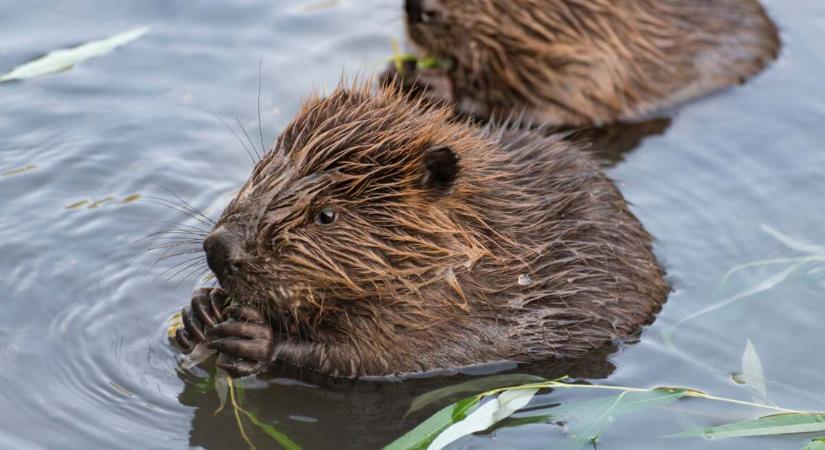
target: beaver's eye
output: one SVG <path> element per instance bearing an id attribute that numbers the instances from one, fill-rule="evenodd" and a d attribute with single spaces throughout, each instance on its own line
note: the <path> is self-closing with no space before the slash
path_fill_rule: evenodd
<path id="1" fill-rule="evenodd" d="M 430 23 L 435 22 L 439 19 L 439 15 L 438 11 L 432 10 L 424 10 L 423 12 L 422 10 L 421 18 L 422 22 L 426 23 Z"/>
<path id="2" fill-rule="evenodd" d="M 327 225 L 331 224 L 335 221 L 337 217 L 337 213 L 331 208 L 325 208 L 319 212 L 316 219 L 317 223 L 323 225 Z"/>

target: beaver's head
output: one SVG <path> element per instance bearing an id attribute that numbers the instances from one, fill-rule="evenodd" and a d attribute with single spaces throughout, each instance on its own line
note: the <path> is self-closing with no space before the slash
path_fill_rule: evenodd
<path id="1" fill-rule="evenodd" d="M 405 0 L 405 6 L 407 30 L 411 39 L 415 44 L 421 46 L 430 56 L 451 57 L 467 53 L 466 45 L 478 45 L 475 39 L 469 39 L 478 29 L 477 19 L 483 19 L 484 15 L 480 14 L 483 1 L 475 0 Z"/>
<path id="2" fill-rule="evenodd" d="M 445 294 L 426 296 L 451 305 L 461 305 L 460 288 L 450 289 L 456 275 L 466 268 L 485 251 L 478 238 L 479 220 L 465 200 L 484 188 L 478 184 L 495 177 L 463 163 L 466 157 L 473 160 L 486 158 L 490 145 L 464 126 L 448 123 L 448 111 L 426 107 L 388 89 L 371 95 L 366 87 L 343 87 L 326 98 L 310 98 L 273 147 L 256 165 L 252 175 L 223 213 L 204 243 L 208 263 L 223 288 L 237 299 L 316 319 L 325 311 L 356 311 L 359 306 L 405 302 L 437 289 Z"/>
<path id="3" fill-rule="evenodd" d="M 554 40 L 554 30 L 545 22 L 536 19 L 537 12 L 548 8 L 546 1 L 538 0 L 506 1 L 480 0 L 405 0 L 407 34 L 421 56 L 436 57 L 444 71 L 449 73 L 453 87 L 457 91 L 459 108 L 474 115 L 488 118 L 497 112 L 504 116 L 521 113 L 525 106 L 533 106 L 535 97 L 545 88 L 542 75 L 546 70 L 543 49 L 547 41 Z M 474 107 L 461 103 L 468 97 L 479 97 L 485 100 Z"/>
<path id="4" fill-rule="evenodd" d="M 523 41 L 549 38 L 547 24 L 536 19 L 535 13 L 549 7 L 541 0 L 504 1 L 486 0 L 405 0 L 406 29 L 411 42 L 421 49 L 426 56 L 442 58 L 464 69 L 472 68 L 493 71 L 504 69 L 504 67 L 486 67 L 491 60 L 500 64 L 512 63 L 511 58 L 518 56 L 507 53 L 515 47 L 524 52 Z M 522 29 L 528 28 L 528 33 Z"/>

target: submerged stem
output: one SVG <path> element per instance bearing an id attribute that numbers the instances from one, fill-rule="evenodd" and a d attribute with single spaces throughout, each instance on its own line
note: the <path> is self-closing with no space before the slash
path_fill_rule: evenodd
<path id="1" fill-rule="evenodd" d="M 233 411 L 242 437 L 250 447 L 253 450 L 257 449 L 246 433 L 241 420 L 240 411 L 244 411 L 246 413 L 237 403 L 235 397 L 234 385 L 232 377 L 227 376 L 227 382 L 229 389 L 229 394 L 231 403 L 233 407 Z"/>

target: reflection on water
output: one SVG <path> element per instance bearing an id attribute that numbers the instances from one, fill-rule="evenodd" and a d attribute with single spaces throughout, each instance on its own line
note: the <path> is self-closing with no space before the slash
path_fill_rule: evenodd
<path id="1" fill-rule="evenodd" d="M 458 385 L 490 374 L 529 373 L 552 379 L 569 376 L 585 379 L 604 379 L 616 368 L 606 358 L 617 349 L 610 347 L 596 352 L 588 358 L 574 361 L 551 361 L 514 370 L 496 371 L 495 367 L 471 368 L 441 377 L 416 377 L 403 380 L 370 381 L 334 379 L 294 368 L 283 367 L 261 378 L 243 391 L 242 409 L 252 413 L 260 420 L 273 425 L 295 437 L 300 436 L 300 444 L 305 448 L 338 448 L 341 443 L 358 443 L 361 448 L 378 448 L 409 430 L 443 405 L 439 403 L 409 414 L 411 402 L 417 397 L 446 385 Z M 182 404 L 197 408 L 192 419 L 191 444 L 212 448 L 240 448 L 246 444 L 237 428 L 226 428 L 233 415 L 231 404 L 221 409 L 221 401 L 214 387 L 214 371 L 210 376 L 194 377 L 190 374 L 179 374 L 186 387 L 179 397 Z M 244 430 L 253 442 L 268 443 L 272 440 L 261 430 L 246 420 Z M 442 398 L 448 403 L 475 394 L 477 390 L 463 390 Z M 509 386 L 513 382 L 502 381 L 484 386 L 481 390 Z M 326 428 L 323 433 L 313 433 L 314 428 L 325 425 L 342 424 Z M 226 432 L 216 436 L 215 430 L 223 426 Z"/>
<path id="2" fill-rule="evenodd" d="M 669 118 L 658 118 L 638 123 L 610 125 L 598 128 L 584 129 L 575 133 L 570 137 L 590 144 L 589 148 L 593 151 L 597 158 L 603 161 L 610 167 L 623 161 L 625 154 L 634 150 L 642 143 L 645 138 L 664 134 L 673 121 Z"/>
<path id="3" fill-rule="evenodd" d="M 151 197 L 169 198 L 168 189 L 215 217 L 252 168 L 237 139 L 203 109 L 257 133 L 258 62 L 262 61 L 261 115 L 264 139 L 269 143 L 294 113 L 302 97 L 315 88 L 335 85 L 342 71 L 378 71 L 385 65 L 392 37 L 401 37 L 400 1 L 365 2 L 245 1 L 230 6 L 159 0 L 108 3 L 55 1 L 8 3 L 0 17 L 0 73 L 49 51 L 151 24 L 152 32 L 112 53 L 51 77 L 0 85 L 0 256 L 2 314 L 0 323 L 0 447 L 95 448 L 245 448 L 231 408 L 215 414 L 221 402 L 205 371 L 179 369 L 179 355 L 164 338 L 167 319 L 185 303 L 199 281 L 169 282 L 158 276 L 168 265 L 152 270 L 136 240 L 187 218 L 150 202 Z M 820 384 L 825 358 L 820 349 L 825 272 L 817 259 L 802 262 L 825 243 L 825 209 L 820 207 L 825 189 L 823 139 L 825 48 L 816 37 L 825 33 L 825 6 L 815 0 L 765 2 L 782 29 L 785 46 L 780 61 L 747 85 L 695 103 L 666 119 L 595 134 L 600 156 L 614 164 L 609 171 L 657 241 L 657 250 L 676 289 L 659 317 L 635 345 L 623 346 L 614 354 L 571 366 L 559 362 L 516 370 L 551 377 L 567 374 L 597 383 L 644 387 L 678 384 L 749 401 L 753 392 L 735 381 L 749 339 L 762 361 L 768 398 L 782 407 L 825 410 L 825 391 Z M 244 389 L 243 407 L 305 448 L 370 448 L 391 441 L 433 412 L 424 410 L 405 418 L 412 399 L 423 392 L 471 379 L 466 375 L 398 382 L 343 382 L 285 370 Z M 626 416 L 600 438 L 600 448 L 707 448 L 705 440 L 660 440 L 661 435 L 755 416 L 755 410 L 690 402 L 676 408 Z M 460 442 L 458 448 L 545 448 L 564 432 L 554 425 L 530 425 L 523 428 L 505 428 Z M 801 448 L 807 437 L 747 440 L 748 448 Z M 542 402 L 575 402 L 583 398 L 580 392 L 544 393 Z M 260 429 L 246 423 L 246 431 L 261 449 L 275 444 Z M 739 300 L 686 321 L 691 315 L 739 295 Z M 742 448 L 743 440 L 712 442 L 719 448 Z"/>

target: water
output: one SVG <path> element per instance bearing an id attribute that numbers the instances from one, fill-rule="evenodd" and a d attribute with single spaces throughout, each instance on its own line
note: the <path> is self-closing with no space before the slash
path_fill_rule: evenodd
<path id="1" fill-rule="evenodd" d="M 334 86 L 343 71 L 367 73 L 382 66 L 402 28 L 400 2 L 245 0 L 232 4 L 161 0 L 99 3 L 88 0 L 15 2 L 3 0 L 0 21 L 0 73 L 51 50 L 101 38 L 149 23 L 150 35 L 60 75 L 0 86 L 0 301 L 0 448 L 244 448 L 231 408 L 214 415 L 220 401 L 201 371 L 180 371 L 178 353 L 165 341 L 166 320 L 186 302 L 197 280 L 170 281 L 158 276 L 169 264 L 153 270 L 135 240 L 186 218 L 146 200 L 150 196 L 170 197 L 165 188 L 216 216 L 252 167 L 237 140 L 204 109 L 232 121 L 236 116 L 253 135 L 257 133 L 258 65 L 261 61 L 263 139 L 270 143 L 312 89 Z M 809 244 L 825 244 L 825 175 L 823 74 L 825 70 L 825 4 L 817 0 L 769 1 L 766 5 L 782 29 L 784 48 L 779 62 L 749 84 L 683 107 L 663 134 L 650 137 L 610 170 L 647 228 L 658 238 L 656 249 L 676 288 L 667 305 L 640 341 L 581 373 L 595 383 L 645 387 L 679 385 L 750 401 L 753 392 L 733 381 L 749 338 L 762 359 L 770 401 L 794 409 L 825 410 L 825 353 L 821 352 L 825 263 L 803 265 L 775 286 L 677 326 L 667 346 L 668 331 L 691 314 L 773 279 L 791 266 L 779 264 L 750 268 L 723 279 L 730 269 L 752 261 L 806 256 L 772 236 L 770 228 Z M 283 373 L 247 387 L 242 405 L 305 448 L 372 448 L 391 441 L 425 417 L 402 418 L 413 397 L 463 377 L 400 383 L 333 382 Z M 662 439 L 658 436 L 758 415 L 759 411 L 689 399 L 667 409 L 625 416 L 601 437 L 598 448 L 801 448 L 811 436 L 720 441 Z M 558 426 L 531 425 L 463 439 L 457 448 L 549 448 L 563 436 Z M 543 400 L 568 403 L 592 396 L 578 391 L 546 393 Z M 261 449 L 276 444 L 247 421 L 245 429 Z"/>

